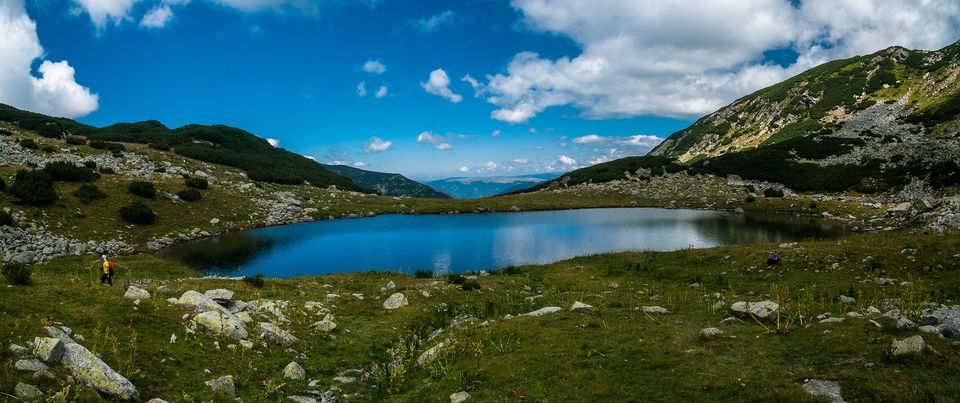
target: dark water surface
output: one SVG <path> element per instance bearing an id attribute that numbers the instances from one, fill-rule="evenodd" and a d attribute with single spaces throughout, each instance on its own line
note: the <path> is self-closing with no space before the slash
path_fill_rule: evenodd
<path id="1" fill-rule="evenodd" d="M 547 263 L 582 255 L 619 251 L 638 250 L 666 251 L 734 244 L 787 242 L 813 238 L 837 238 L 846 232 L 844 225 L 810 218 L 763 214 L 734 214 L 713 211 L 646 208 L 620 208 L 511 213 L 444 215 L 386 215 L 368 218 L 321 221 L 249 230 L 173 246 L 162 254 L 165 258 L 180 262 L 205 274 L 237 276 L 261 273 L 267 276 L 285 278 L 306 275 L 374 270 L 411 272 L 427 269 L 439 273 L 486 269 L 522 264 Z"/>

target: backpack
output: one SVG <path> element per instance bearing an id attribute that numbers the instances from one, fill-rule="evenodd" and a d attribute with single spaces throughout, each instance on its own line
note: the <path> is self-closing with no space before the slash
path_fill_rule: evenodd
<path id="1" fill-rule="evenodd" d="M 113 275 L 116 268 L 116 264 L 113 262 L 109 262 L 109 275 Z"/>

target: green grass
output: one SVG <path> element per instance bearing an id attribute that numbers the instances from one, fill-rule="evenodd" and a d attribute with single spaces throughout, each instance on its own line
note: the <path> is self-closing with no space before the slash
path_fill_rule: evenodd
<path id="1" fill-rule="evenodd" d="M 480 321 L 447 330 L 437 339 L 402 355 L 407 363 L 438 341 L 447 340 L 452 347 L 427 368 L 408 366 L 391 380 L 340 385 L 346 394 L 360 393 L 345 400 L 438 401 L 457 391 L 468 390 L 476 401 L 678 401 L 813 401 L 798 387 L 806 377 L 839 381 L 847 401 L 948 401 L 960 394 L 958 348 L 946 340 L 924 335 L 934 351 L 902 361 L 887 357 L 890 339 L 910 336 L 916 331 L 877 330 L 861 318 L 830 325 L 811 323 L 811 318 L 826 311 L 838 315 L 900 297 L 903 310 L 912 309 L 921 301 L 956 301 L 960 294 L 960 261 L 952 256 L 960 247 L 960 236 L 919 236 L 905 232 L 854 236 L 836 241 L 812 241 L 781 250 L 784 262 L 770 270 L 760 265 L 773 245 L 753 245 L 659 253 L 629 253 L 588 256 L 543 266 L 526 266 L 477 279 L 480 290 L 468 292 L 439 280 L 392 273 L 356 273 L 284 280 L 268 279 L 261 290 L 239 281 L 199 279 L 189 270 L 147 255 L 120 257 L 115 288 L 98 286 L 95 256 L 65 258 L 34 267 L 33 285 L 0 289 L 0 343 L 23 343 L 42 334 L 42 326 L 58 320 L 86 337 L 85 345 L 135 383 L 144 399 L 160 396 L 170 401 L 197 401 L 215 398 L 202 382 L 227 373 L 235 377 L 239 396 L 246 401 L 273 401 L 309 390 L 305 383 L 281 379 L 281 369 L 294 358 L 280 347 L 229 350 L 230 342 L 205 334 L 185 335 L 181 317 L 186 311 L 164 301 L 187 290 L 226 288 L 236 291 L 236 299 L 274 298 L 292 301 L 285 313 L 293 322 L 285 326 L 304 342 L 294 348 L 310 357 L 299 362 L 322 391 L 338 383 L 331 379 L 344 369 L 369 369 L 392 360 L 387 352 L 423 336 L 461 315 L 475 315 Z M 780 326 L 749 321 L 722 328 L 726 335 L 708 342 L 696 337 L 700 329 L 717 325 L 728 314 L 711 310 L 717 292 L 723 301 L 758 300 L 769 294 L 787 307 Z M 310 330 L 309 325 L 320 318 L 303 310 L 304 301 L 319 301 L 330 307 L 339 325 L 332 337 Z M 572 314 L 566 311 L 537 318 L 501 318 L 552 305 L 568 308 L 576 300 L 595 306 L 597 315 Z M 0 390 L 11 390 L 17 381 L 37 384 L 46 390 L 62 390 L 66 385 L 9 371 L 0 376 Z M 382 300 L 395 291 L 405 293 L 411 304 L 394 312 L 381 309 Z M 136 306 L 121 295 L 131 281 L 154 295 Z M 913 282 L 911 286 L 878 286 L 871 280 L 879 275 Z M 651 316 L 634 309 L 646 305 L 663 305 L 670 314 Z M 842 306 L 836 298 L 852 289 L 858 302 Z M 0 364 L 10 369 L 15 358 L 5 351 L 0 354 Z M 542 291 L 542 297 L 530 301 L 525 286 Z M 388 281 L 395 281 L 397 289 L 379 292 Z M 177 344 L 169 344 L 170 333 L 178 334 Z M 365 300 L 354 299 L 349 293 L 364 293 Z M 341 296 L 327 303 L 327 293 Z M 54 366 L 61 380 L 67 373 Z M 907 247 L 921 253 L 901 253 Z"/>

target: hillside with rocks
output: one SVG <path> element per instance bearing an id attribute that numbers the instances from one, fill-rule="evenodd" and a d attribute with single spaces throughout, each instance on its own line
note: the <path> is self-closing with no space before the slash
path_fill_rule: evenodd
<path id="1" fill-rule="evenodd" d="M 449 198 L 450 196 L 431 187 L 408 178 L 401 174 L 376 172 L 343 165 L 328 165 L 324 164 L 325 169 L 350 179 L 355 183 L 365 188 L 374 190 L 379 194 L 387 196 L 402 196 L 424 198 Z"/>

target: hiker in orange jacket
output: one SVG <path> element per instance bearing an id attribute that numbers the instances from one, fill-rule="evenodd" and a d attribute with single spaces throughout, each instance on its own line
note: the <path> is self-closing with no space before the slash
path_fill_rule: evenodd
<path id="1" fill-rule="evenodd" d="M 115 263 L 108 261 L 106 255 L 102 255 L 100 265 L 101 274 L 100 279 L 100 284 L 102 285 L 105 283 L 112 287 L 112 279 L 114 275 L 114 271 L 116 266 Z"/>

